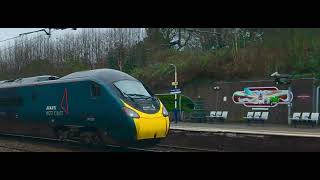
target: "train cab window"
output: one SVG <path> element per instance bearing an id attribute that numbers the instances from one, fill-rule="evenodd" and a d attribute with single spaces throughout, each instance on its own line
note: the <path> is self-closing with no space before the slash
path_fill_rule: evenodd
<path id="1" fill-rule="evenodd" d="M 149 86 L 147 86 L 143 83 L 141 82 L 144 87 L 151 96 L 155 96 L 154 95 L 150 89 L 147 87 Z"/>
<path id="2" fill-rule="evenodd" d="M 96 97 L 101 95 L 101 93 L 100 86 L 97 84 L 92 84 L 91 87 L 91 96 Z"/>
<path id="3" fill-rule="evenodd" d="M 126 97 L 130 96 L 131 98 L 134 97 L 143 98 L 147 98 L 152 97 L 152 96 L 146 88 L 141 82 L 132 80 L 119 80 L 121 81 L 114 82 L 114 84 L 121 93 Z"/>

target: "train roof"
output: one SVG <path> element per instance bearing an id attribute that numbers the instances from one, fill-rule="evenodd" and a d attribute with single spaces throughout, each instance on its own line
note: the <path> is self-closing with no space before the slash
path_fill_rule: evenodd
<path id="1" fill-rule="evenodd" d="M 16 79 L 6 80 L 0 81 L 0 87 L 3 86 L 10 86 L 26 84 L 37 82 L 41 82 L 51 80 L 55 80 L 60 78 L 58 76 L 48 75 L 41 75 L 43 76 L 28 77 L 24 78 L 20 78 Z"/>
<path id="2" fill-rule="evenodd" d="M 109 84 L 120 80 L 136 80 L 136 79 L 129 75 L 123 72 L 117 70 L 111 69 L 94 69 L 96 70 L 91 70 L 76 72 L 70 74 L 60 78 L 58 76 L 48 75 L 37 76 L 33 77 L 23 78 L 8 80 L 0 81 L 0 87 L 14 87 L 26 85 L 36 83 L 46 83 L 53 82 L 50 80 L 59 80 L 54 82 L 56 82 L 78 80 L 100 80 L 104 82 Z"/>
<path id="3" fill-rule="evenodd" d="M 92 78 L 101 80 L 108 83 L 112 83 L 116 81 L 123 80 L 136 80 L 136 79 L 129 75 L 123 72 L 117 70 L 111 69 L 96 69 L 94 70 L 82 71 L 73 73 L 60 78 L 60 80 L 76 79 L 81 78 L 88 78 L 92 79 Z"/>

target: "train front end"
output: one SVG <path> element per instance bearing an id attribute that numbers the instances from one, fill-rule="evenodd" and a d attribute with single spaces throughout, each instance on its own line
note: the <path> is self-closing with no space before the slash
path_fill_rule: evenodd
<path id="1" fill-rule="evenodd" d="M 147 141 L 160 140 L 166 137 L 169 131 L 169 127 L 170 125 L 168 113 L 165 107 L 158 98 L 154 96 L 150 90 L 139 81 L 135 80 L 121 80 L 113 83 L 118 90 L 123 104 L 123 111 L 130 120 L 134 122 L 135 130 L 136 134 L 134 139 L 137 141 Z"/>
<path id="2" fill-rule="evenodd" d="M 146 113 L 138 110 L 126 103 L 125 102 L 124 112 L 125 110 L 126 114 L 132 118 L 134 122 L 136 129 L 136 140 L 159 139 L 164 138 L 167 136 L 169 129 L 169 120 L 168 113 L 164 106 L 161 103 L 160 109 L 157 113 L 151 114 Z"/>

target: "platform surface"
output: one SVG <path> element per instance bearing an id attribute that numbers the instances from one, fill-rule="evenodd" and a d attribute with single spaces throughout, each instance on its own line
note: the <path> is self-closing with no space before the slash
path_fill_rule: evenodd
<path id="1" fill-rule="evenodd" d="M 206 123 L 198 123 L 180 122 L 176 123 L 171 121 L 170 129 L 174 130 L 197 131 L 205 132 L 209 132 L 240 133 L 250 134 L 265 135 L 271 135 L 290 136 L 313 137 L 320 137 L 320 127 L 318 126 L 312 128 L 311 126 L 303 125 L 298 125 L 296 129 L 292 126 L 286 125 L 256 124 L 252 124 L 249 126 L 246 124 L 242 124 L 216 123 L 212 124 Z"/>

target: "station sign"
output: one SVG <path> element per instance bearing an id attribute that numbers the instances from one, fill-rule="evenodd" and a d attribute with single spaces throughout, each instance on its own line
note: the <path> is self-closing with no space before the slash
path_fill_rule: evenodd
<path id="1" fill-rule="evenodd" d="M 172 82 L 172 86 L 178 86 L 178 82 Z"/>
<path id="2" fill-rule="evenodd" d="M 171 91 L 170 89 L 170 94 L 181 94 L 181 89 L 172 89 Z"/>

